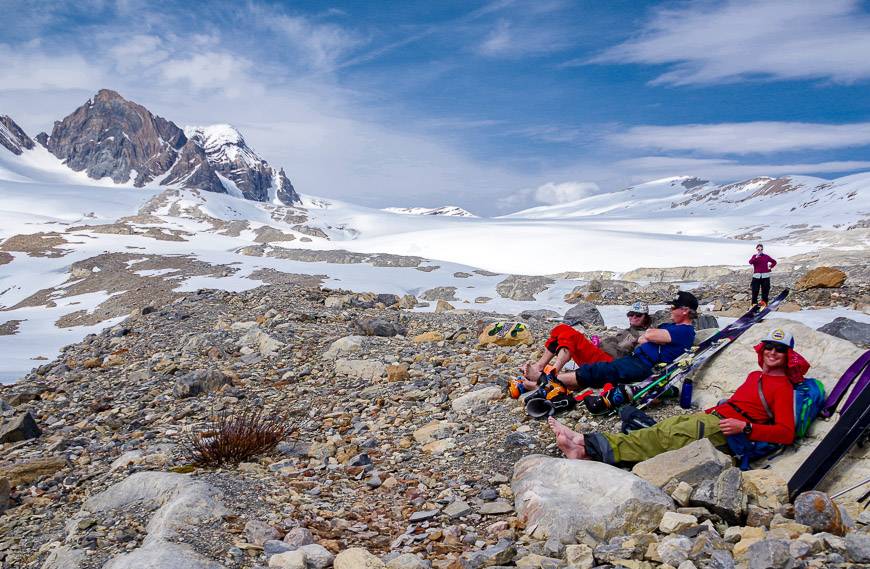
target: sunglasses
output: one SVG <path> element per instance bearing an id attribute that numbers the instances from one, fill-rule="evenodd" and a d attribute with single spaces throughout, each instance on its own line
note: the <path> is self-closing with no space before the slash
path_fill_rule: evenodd
<path id="1" fill-rule="evenodd" d="M 772 342 L 765 342 L 763 345 L 763 350 L 773 350 L 778 353 L 782 354 L 786 354 L 790 348 L 783 344 Z"/>
<path id="2" fill-rule="evenodd" d="M 628 312 L 627 315 L 629 317 L 641 317 L 646 315 L 644 313 L 634 312 Z"/>

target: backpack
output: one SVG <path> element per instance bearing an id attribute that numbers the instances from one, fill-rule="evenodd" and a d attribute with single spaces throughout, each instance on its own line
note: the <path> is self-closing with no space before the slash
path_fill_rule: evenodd
<path id="1" fill-rule="evenodd" d="M 819 380 L 806 377 L 803 381 L 793 386 L 795 417 L 795 442 L 805 437 L 814 419 L 820 414 L 825 402 L 825 391 L 824 386 Z M 744 433 L 727 437 L 728 446 L 740 461 L 740 470 L 750 470 L 750 461 L 765 457 L 784 449 L 784 445 L 760 441 L 750 441 Z M 771 423 L 773 416 L 762 390 L 761 378 L 759 378 L 758 387 L 759 397 Z"/>

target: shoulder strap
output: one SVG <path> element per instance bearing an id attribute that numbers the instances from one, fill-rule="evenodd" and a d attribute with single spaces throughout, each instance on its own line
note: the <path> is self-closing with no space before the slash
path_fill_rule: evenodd
<path id="1" fill-rule="evenodd" d="M 761 402 L 768 417 L 768 421 L 773 424 L 774 420 L 774 416 L 764 395 L 762 387 L 762 382 L 763 374 L 759 376 L 757 385 L 758 393 L 759 398 Z"/>

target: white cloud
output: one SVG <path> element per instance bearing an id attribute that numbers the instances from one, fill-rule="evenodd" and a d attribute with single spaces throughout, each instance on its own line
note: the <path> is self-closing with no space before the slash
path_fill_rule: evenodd
<path id="1" fill-rule="evenodd" d="M 542 21 L 525 19 L 520 22 L 521 15 L 513 20 L 499 19 L 478 44 L 475 49 L 478 54 L 486 57 L 499 58 L 515 58 L 539 55 L 555 52 L 569 47 L 574 39 L 570 31 L 563 27 Z"/>
<path id="2" fill-rule="evenodd" d="M 78 53 L 49 54 L 43 51 L 37 41 L 26 44 L 10 45 L 0 44 L 0 89 L 10 90 L 15 89 L 25 90 L 34 89 L 86 89 L 105 80 L 104 72 L 97 66 L 93 65 Z"/>
<path id="3" fill-rule="evenodd" d="M 593 182 L 567 182 L 557 183 L 549 182 L 538 187 L 534 193 L 534 198 L 538 202 L 550 205 L 556 205 L 571 202 L 601 192 L 599 186 Z"/>
<path id="4" fill-rule="evenodd" d="M 150 66 L 160 63 L 168 58 L 169 52 L 161 47 L 164 40 L 157 36 L 140 34 L 131 37 L 110 49 L 109 53 L 120 70 L 129 70 L 144 66 Z"/>
<path id="5" fill-rule="evenodd" d="M 609 49 L 590 62 L 595 63 L 633 63 L 670 66 L 670 70 L 658 77 L 653 83 L 681 85 L 732 82 L 748 79 L 828 79 L 838 82 L 849 83 L 870 78 L 870 17 L 863 13 L 859 0 L 829 0 L 814 2 L 786 0 L 734 0 L 720 4 L 699 2 L 685 4 L 678 8 L 658 9 L 642 31 L 636 37 Z"/>
<path id="6" fill-rule="evenodd" d="M 748 164 L 726 159 L 689 158 L 656 156 L 643 157 L 620 160 L 612 164 L 611 168 L 617 171 L 621 170 L 627 173 L 632 183 L 647 181 L 658 178 L 685 175 L 697 176 L 716 181 L 734 181 L 764 175 L 774 176 L 795 174 L 843 173 L 870 168 L 870 161 L 832 161 L 816 163 L 756 164 Z"/>
<path id="7" fill-rule="evenodd" d="M 669 126 L 638 126 L 630 128 L 624 132 L 608 135 L 607 140 L 622 146 L 663 150 L 676 150 L 734 154 L 766 153 L 801 150 L 832 149 L 870 145 L 870 122 L 837 125 L 813 123 L 758 121 L 760 122 L 679 125 Z"/>
<path id="8" fill-rule="evenodd" d="M 248 71 L 252 66 L 251 62 L 245 58 L 228 53 L 220 52 L 207 52 L 195 54 L 186 58 L 168 60 L 160 65 L 159 70 L 161 77 L 165 80 L 171 82 L 181 81 L 187 84 L 195 90 L 215 90 L 223 92 L 231 98 L 236 98 L 244 94 L 255 94 L 262 91 L 262 86 L 249 75 Z"/>
<path id="9" fill-rule="evenodd" d="M 289 16 L 261 5 L 252 5 L 251 10 L 260 25 L 277 32 L 283 37 L 302 59 L 304 64 L 315 71 L 332 71 L 339 63 L 341 59 L 363 44 L 363 39 L 356 34 L 339 25 L 328 23 L 319 23 L 303 17 Z"/>

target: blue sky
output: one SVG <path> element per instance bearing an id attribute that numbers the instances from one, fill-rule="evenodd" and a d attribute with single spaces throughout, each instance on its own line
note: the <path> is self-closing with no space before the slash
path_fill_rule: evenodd
<path id="1" fill-rule="evenodd" d="M 456 204 L 488 216 L 546 203 L 557 203 L 647 180 L 674 175 L 695 175 L 724 182 L 760 175 L 804 174 L 832 177 L 870 169 L 870 3 L 856 0 L 741 2 L 680 2 L 523 0 L 412 2 L 196 2 L 82 1 L 74 3 L 0 0 L 0 12 L 10 19 L 0 32 L 0 113 L 9 114 L 31 134 L 47 129 L 101 88 L 112 88 L 179 124 L 232 123 L 269 162 L 284 166 L 299 191 L 378 207 Z"/>

